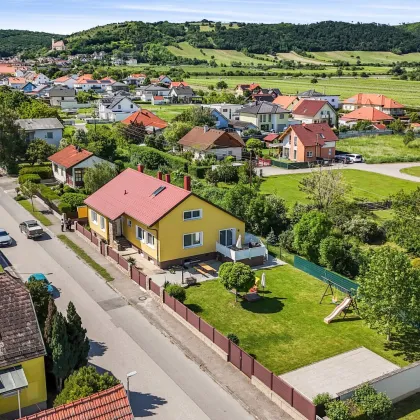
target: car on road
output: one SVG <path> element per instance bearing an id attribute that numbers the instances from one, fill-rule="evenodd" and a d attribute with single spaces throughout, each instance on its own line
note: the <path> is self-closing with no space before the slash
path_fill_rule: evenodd
<path id="1" fill-rule="evenodd" d="M 348 164 L 353 163 L 353 162 L 349 156 L 347 155 L 336 155 L 335 158 L 335 162 L 340 163 Z"/>
<path id="2" fill-rule="evenodd" d="M 349 154 L 347 155 L 353 163 L 358 163 L 363 162 L 363 158 L 362 155 L 358 154 Z"/>
<path id="3" fill-rule="evenodd" d="M 5 246 L 11 246 L 13 242 L 13 240 L 5 229 L 0 228 L 0 247 Z"/>
<path id="4" fill-rule="evenodd" d="M 50 282 L 49 282 L 44 274 L 40 273 L 35 273 L 28 277 L 28 283 L 36 281 L 40 281 L 45 283 L 47 286 L 48 293 L 52 295 L 54 291 L 54 289 Z"/>
<path id="5" fill-rule="evenodd" d="M 40 226 L 36 220 L 29 220 L 24 222 L 20 223 L 19 227 L 21 232 L 25 234 L 29 239 L 40 237 L 44 234 L 44 229 Z"/>

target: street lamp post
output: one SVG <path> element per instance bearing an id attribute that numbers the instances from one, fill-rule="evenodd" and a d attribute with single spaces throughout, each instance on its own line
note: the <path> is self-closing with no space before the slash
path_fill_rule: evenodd
<path id="1" fill-rule="evenodd" d="M 135 371 L 133 371 L 131 372 L 126 375 L 127 379 L 127 395 L 129 402 L 130 400 L 130 395 L 129 384 L 129 380 L 131 377 L 136 375 L 138 373 Z"/>

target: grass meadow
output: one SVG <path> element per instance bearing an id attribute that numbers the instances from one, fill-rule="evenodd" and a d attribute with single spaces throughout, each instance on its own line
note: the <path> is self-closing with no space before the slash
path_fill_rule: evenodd
<path id="1" fill-rule="evenodd" d="M 409 175 L 416 176 L 416 177 L 420 177 L 420 166 L 414 166 L 409 168 L 401 169 L 400 172 L 405 173 Z"/>

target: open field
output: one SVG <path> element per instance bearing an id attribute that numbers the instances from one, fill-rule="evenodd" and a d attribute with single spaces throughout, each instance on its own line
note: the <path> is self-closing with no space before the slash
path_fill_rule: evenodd
<path id="1" fill-rule="evenodd" d="M 420 177 L 420 166 L 415 166 L 417 167 L 413 167 L 402 169 L 401 168 L 400 172 L 405 173 L 409 175 Z"/>
<path id="2" fill-rule="evenodd" d="M 408 364 L 397 351 L 387 350 L 385 346 L 386 339 L 367 327 L 362 321 L 350 316 L 345 320 L 326 325 L 323 320 L 335 307 L 327 297 L 320 306 L 319 301 L 325 289 L 324 283 L 286 264 L 286 266 L 266 270 L 266 291 L 262 300 L 253 303 L 241 302 L 235 303 L 234 295 L 225 290 L 217 280 L 204 282 L 197 286 L 188 288 L 186 304 L 217 329 L 224 334 L 233 333 L 239 337 L 241 347 L 249 353 L 255 355 L 258 361 L 276 374 L 281 374 L 361 346 L 364 346 L 393 362 L 402 366 Z"/>
<path id="3" fill-rule="evenodd" d="M 347 198 L 352 199 L 365 200 L 375 202 L 381 201 L 396 193 L 402 189 L 405 191 L 413 191 L 418 187 L 418 183 L 374 173 L 351 169 L 345 169 L 342 171 L 344 179 L 351 188 Z M 304 193 L 299 190 L 299 181 L 308 174 L 292 174 L 288 175 L 272 176 L 264 179 L 260 189 L 262 193 L 276 194 L 284 199 L 288 205 L 292 205 L 296 202 L 308 202 Z"/>
<path id="4" fill-rule="evenodd" d="M 355 138 L 343 139 L 339 141 L 337 147 L 340 151 L 344 151 L 350 153 L 355 153 L 362 154 L 367 163 L 372 163 L 411 162 L 420 161 L 420 139 L 415 140 L 407 146 L 404 145 L 403 140 L 403 136 L 397 135 L 389 135 L 385 136 L 372 136 Z"/>
<path id="5" fill-rule="evenodd" d="M 288 53 L 277 53 L 276 55 L 279 59 L 286 60 L 292 60 L 298 62 L 304 63 L 319 64 L 329 64 L 324 61 L 306 57 L 300 55 L 293 51 L 292 51 Z"/>
<path id="6" fill-rule="evenodd" d="M 321 61 L 333 61 L 338 60 L 347 61 L 351 64 L 356 64 L 359 56 L 362 63 L 368 63 L 389 64 L 400 61 L 415 62 L 420 62 L 420 53 L 413 53 L 398 55 L 390 52 L 370 51 L 330 51 L 328 52 L 311 52 L 315 59 Z"/>
<path id="7" fill-rule="evenodd" d="M 185 110 L 191 107 L 191 105 L 162 105 L 140 104 L 141 108 L 151 111 L 159 117 L 168 122 L 174 119 L 178 115 Z"/>

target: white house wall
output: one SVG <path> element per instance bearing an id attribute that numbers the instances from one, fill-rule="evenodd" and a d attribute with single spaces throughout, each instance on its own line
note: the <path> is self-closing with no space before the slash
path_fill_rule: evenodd
<path id="1" fill-rule="evenodd" d="M 63 129 L 59 128 L 61 129 L 56 128 L 58 129 L 40 130 L 35 130 L 34 133 L 34 139 L 38 138 L 39 139 L 44 139 L 48 144 L 52 144 L 56 146 L 59 146 L 60 140 L 62 139 L 63 133 Z M 47 133 L 52 133 L 52 138 L 47 138 Z"/>

